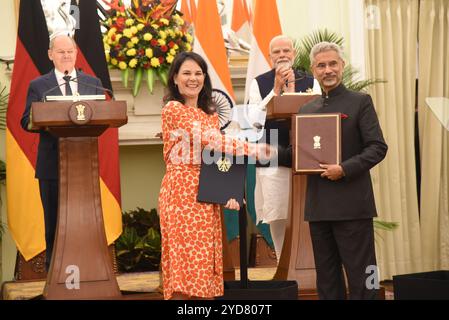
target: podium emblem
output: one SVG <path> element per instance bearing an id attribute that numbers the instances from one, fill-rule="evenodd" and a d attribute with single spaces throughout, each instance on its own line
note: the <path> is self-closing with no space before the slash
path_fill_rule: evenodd
<path id="1" fill-rule="evenodd" d="M 317 135 L 318 136 L 314 136 L 313 138 L 314 142 L 313 147 L 315 149 L 321 149 L 321 142 L 320 144 L 321 137 Z"/>
<path id="2" fill-rule="evenodd" d="M 77 101 L 72 104 L 69 108 L 69 117 L 72 122 L 77 125 L 83 125 L 88 123 L 91 119 L 93 114 L 92 109 L 89 104 L 85 101 Z"/>
<path id="3" fill-rule="evenodd" d="M 80 121 L 85 121 L 86 117 L 85 116 L 85 106 L 81 104 L 79 104 L 74 107 L 77 109 L 77 120 Z"/>
<path id="4" fill-rule="evenodd" d="M 227 158 L 226 157 L 222 157 L 217 161 L 216 165 L 217 163 L 218 170 L 225 173 L 229 171 L 232 165 L 231 161 Z"/>

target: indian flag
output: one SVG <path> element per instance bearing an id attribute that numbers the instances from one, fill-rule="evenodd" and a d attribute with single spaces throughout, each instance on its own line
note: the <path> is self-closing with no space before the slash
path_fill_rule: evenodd
<path id="1" fill-rule="evenodd" d="M 239 38 L 249 43 L 251 39 L 251 35 L 250 18 L 247 5 L 245 0 L 234 0 L 233 6 L 232 17 L 231 28 L 236 34 Z"/>
<path id="2" fill-rule="evenodd" d="M 246 82 L 245 101 L 248 101 L 249 95 L 249 90 L 252 80 L 259 75 L 270 70 L 271 69 L 269 55 L 269 44 L 272 38 L 283 33 L 282 32 L 277 7 L 276 0 L 255 0 L 255 4 L 253 14 L 253 34 L 251 42 L 251 47 L 248 65 Z"/>
<path id="3" fill-rule="evenodd" d="M 226 52 L 216 1 L 204 0 L 199 0 L 196 14 L 194 51 L 202 56 L 206 61 L 208 65 L 210 78 L 214 89 L 218 89 L 224 91 L 235 102 L 235 98 L 231 81 Z"/>

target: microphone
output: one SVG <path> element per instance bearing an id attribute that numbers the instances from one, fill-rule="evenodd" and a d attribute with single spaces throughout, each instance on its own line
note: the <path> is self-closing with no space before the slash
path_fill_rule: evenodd
<path id="1" fill-rule="evenodd" d="M 91 84 L 81 81 L 78 80 L 78 76 L 77 78 L 70 79 L 69 81 L 71 81 L 75 82 L 79 84 L 85 85 L 85 86 L 98 89 L 103 90 L 107 92 L 111 95 L 112 100 L 116 101 L 115 100 L 115 97 L 113 93 L 110 89 L 104 87 Z"/>
<path id="2" fill-rule="evenodd" d="M 298 70 L 297 71 L 297 72 L 300 76 L 299 77 L 294 79 L 295 80 L 287 81 L 286 79 L 286 85 L 293 82 L 296 82 L 305 78 L 307 74 L 302 71 Z"/>
<path id="3" fill-rule="evenodd" d="M 46 98 L 47 94 L 56 89 L 64 85 L 65 85 L 65 81 L 64 83 L 60 84 L 57 85 L 44 92 L 42 96 L 42 100 L 40 101 L 45 102 L 46 100 Z M 64 77 L 68 75 L 68 71 L 66 69 L 64 72 Z M 71 81 L 73 80 L 68 80 Z"/>

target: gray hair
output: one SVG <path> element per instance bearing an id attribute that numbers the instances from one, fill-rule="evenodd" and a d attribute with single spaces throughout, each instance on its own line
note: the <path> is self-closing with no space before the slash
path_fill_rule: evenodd
<path id="1" fill-rule="evenodd" d="M 57 38 L 63 37 L 67 37 L 71 40 L 73 44 L 75 49 L 76 49 L 77 45 L 75 39 L 73 37 L 66 33 L 57 33 L 59 34 L 54 34 L 54 35 L 50 37 L 49 46 L 49 50 L 52 50 L 54 46 L 54 43 Z"/>
<path id="2" fill-rule="evenodd" d="M 269 45 L 269 50 L 271 53 L 273 45 L 275 41 L 282 40 L 288 40 L 291 44 L 292 48 L 294 48 L 293 40 L 289 37 L 285 35 L 278 35 L 274 37 L 273 37 L 270 42 Z"/>
<path id="3" fill-rule="evenodd" d="M 336 52 L 341 60 L 344 61 L 343 52 L 340 46 L 334 43 L 323 41 L 313 46 L 310 53 L 310 58 L 311 66 L 313 66 L 315 62 L 315 57 L 320 53 L 324 52 L 331 51 L 331 50 Z"/>

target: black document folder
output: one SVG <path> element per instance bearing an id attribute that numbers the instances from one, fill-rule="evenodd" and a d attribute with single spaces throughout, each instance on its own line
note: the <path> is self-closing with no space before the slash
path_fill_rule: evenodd
<path id="1" fill-rule="evenodd" d="M 201 165 L 197 201 L 225 205 L 229 199 L 234 198 L 242 207 L 244 196 L 247 158 L 243 156 L 242 157 L 238 157 L 227 154 L 212 154 L 212 158 L 204 159 L 204 157 Z"/>

